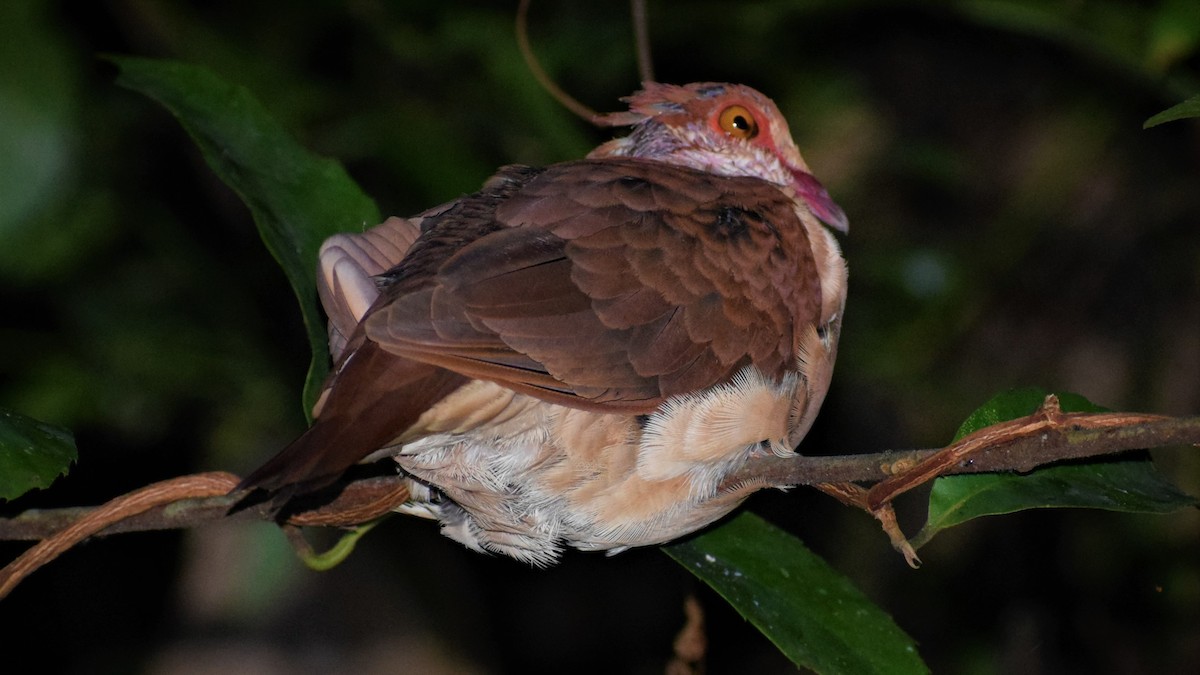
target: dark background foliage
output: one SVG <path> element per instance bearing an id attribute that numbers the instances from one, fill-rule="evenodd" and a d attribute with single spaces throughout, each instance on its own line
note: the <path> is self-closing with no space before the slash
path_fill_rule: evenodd
<path id="1" fill-rule="evenodd" d="M 1200 408 L 1200 142 L 1194 120 L 1141 130 L 1144 119 L 1200 90 L 1200 14 L 1191 2 L 663 2 L 649 3 L 658 79 L 743 81 L 776 98 L 813 170 L 850 215 L 851 292 L 835 384 L 804 453 L 829 454 L 944 445 L 965 415 L 996 391 L 1025 384 L 1074 391 L 1113 409 L 1195 415 Z M 298 397 L 309 355 L 295 301 L 239 201 L 212 175 L 175 121 L 154 103 L 117 87 L 99 53 L 163 56 L 203 64 L 251 89 L 306 146 L 341 160 L 388 214 L 410 214 L 473 189 L 498 165 L 575 159 L 607 137 L 566 114 L 533 83 L 514 46 L 511 3 L 309 2 L 30 2 L 0 4 L 0 399 L 2 405 L 75 430 L 81 457 L 68 478 L 3 509 L 92 504 L 158 479 L 201 470 L 247 471 L 286 442 L 304 425 Z M 370 535 L 345 565 L 322 575 L 303 570 L 271 526 L 216 526 L 191 532 L 130 535 L 89 543 L 35 575 L 0 606 L 0 643 L 39 660 L 44 673 L 662 671 L 687 592 L 698 591 L 709 617 L 710 672 L 789 672 L 792 668 L 762 637 L 657 550 L 572 555 L 547 572 L 465 551 L 419 519 L 393 519 Z M 896 617 L 935 672 L 1191 672 L 1200 658 L 1200 519 L 1195 511 L 1164 517 L 1046 510 L 977 521 L 942 535 L 923 551 L 924 569 L 910 571 L 869 518 L 805 489 L 756 495 L 749 507 L 800 537 Z M 538 2 L 530 26 L 535 48 L 560 85 L 597 109 L 610 110 L 638 84 L 625 4 Z M 1155 457 L 1192 494 L 1200 492 L 1200 461 L 1178 449 Z M 920 497 L 903 504 L 901 519 L 912 531 L 921 519 Z M 4 544 L 5 561 L 23 548 Z"/>

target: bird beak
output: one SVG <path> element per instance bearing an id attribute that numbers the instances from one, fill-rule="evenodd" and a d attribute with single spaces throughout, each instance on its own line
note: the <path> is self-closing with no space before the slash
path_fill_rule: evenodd
<path id="1" fill-rule="evenodd" d="M 849 224 L 846 214 L 833 200 L 825 188 L 819 183 L 815 177 L 805 171 L 797 169 L 790 169 L 793 179 L 794 186 L 798 194 L 805 202 L 816 217 L 827 225 L 843 233 L 848 233 Z"/>

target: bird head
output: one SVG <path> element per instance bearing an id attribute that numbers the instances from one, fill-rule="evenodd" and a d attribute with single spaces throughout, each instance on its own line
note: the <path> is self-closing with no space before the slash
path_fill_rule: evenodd
<path id="1" fill-rule="evenodd" d="M 773 101 L 748 86 L 719 83 L 700 83 L 674 85 L 651 82 L 644 85 L 642 90 L 623 100 L 629 103 L 629 111 L 599 115 L 595 121 L 602 126 L 632 126 L 633 130 L 628 136 L 605 143 L 589 154 L 590 158 L 614 156 L 637 157 L 672 163 L 722 175 L 758 177 L 790 190 L 824 223 L 842 232 L 849 231 L 846 215 L 812 174 L 792 139 L 787 123 Z"/>

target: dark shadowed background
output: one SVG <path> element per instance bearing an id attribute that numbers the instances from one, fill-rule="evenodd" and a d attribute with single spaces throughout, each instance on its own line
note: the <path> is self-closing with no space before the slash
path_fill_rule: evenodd
<path id="1" fill-rule="evenodd" d="M 803 453 L 836 454 L 945 445 L 964 416 L 996 392 L 1025 384 L 1077 392 L 1108 408 L 1184 415 L 1200 413 L 1200 125 L 1194 119 L 1142 130 L 1144 119 L 1200 91 L 1200 11 L 1193 2 L 650 2 L 655 64 L 661 81 L 735 80 L 774 97 L 814 172 L 849 214 L 850 296 L 834 386 Z M 0 5 L 0 406 L 73 429 L 80 461 L 55 487 L 2 506 L 6 515 L 33 507 L 93 504 L 153 481 L 200 470 L 248 471 L 291 439 L 305 423 L 298 400 L 309 355 L 295 300 L 238 199 L 213 176 L 179 125 L 156 103 L 116 86 L 101 53 L 168 57 L 205 65 L 250 89 L 307 147 L 340 160 L 387 214 L 411 214 L 474 189 L 499 165 L 576 159 L 609 136 L 573 118 L 538 88 L 522 62 L 512 33 L 515 2 L 166 2 L 110 0 L 91 3 L 19 1 Z M 395 518 L 372 532 L 345 565 L 322 574 L 306 571 L 271 526 L 216 526 L 192 532 L 129 535 L 88 543 L 33 576 L 0 605 L 0 642 L 6 655 L 27 654 L 47 673 L 371 673 L 662 672 L 689 592 L 698 592 L 707 612 L 711 673 L 792 672 L 764 638 L 655 548 L 617 555 L 572 554 L 546 572 L 466 551 L 422 520 Z M 937 673 L 1191 673 L 1200 661 L 1200 515 L 1138 516 L 1091 511 L 1041 511 L 975 521 L 940 536 L 922 551 L 925 567 L 910 571 L 870 518 L 806 489 L 758 494 L 748 507 L 801 538 L 893 615 Z M 625 3 L 534 2 L 530 31 L 536 52 L 561 86 L 598 110 L 614 110 L 638 82 Z M 1155 454 L 1166 472 L 1192 494 L 1200 493 L 1199 453 L 1177 448 Z M 901 520 L 913 532 L 923 517 L 920 495 L 902 503 Z M 5 562 L 24 547 L 5 543 Z"/>

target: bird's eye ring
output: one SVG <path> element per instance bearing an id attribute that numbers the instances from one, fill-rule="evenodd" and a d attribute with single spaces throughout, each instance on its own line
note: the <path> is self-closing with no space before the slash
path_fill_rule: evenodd
<path id="1" fill-rule="evenodd" d="M 732 105 L 721 111 L 717 119 L 718 126 L 722 131 L 735 138 L 746 140 L 754 138 L 758 133 L 758 124 L 754 116 L 746 107 L 739 105 Z"/>

